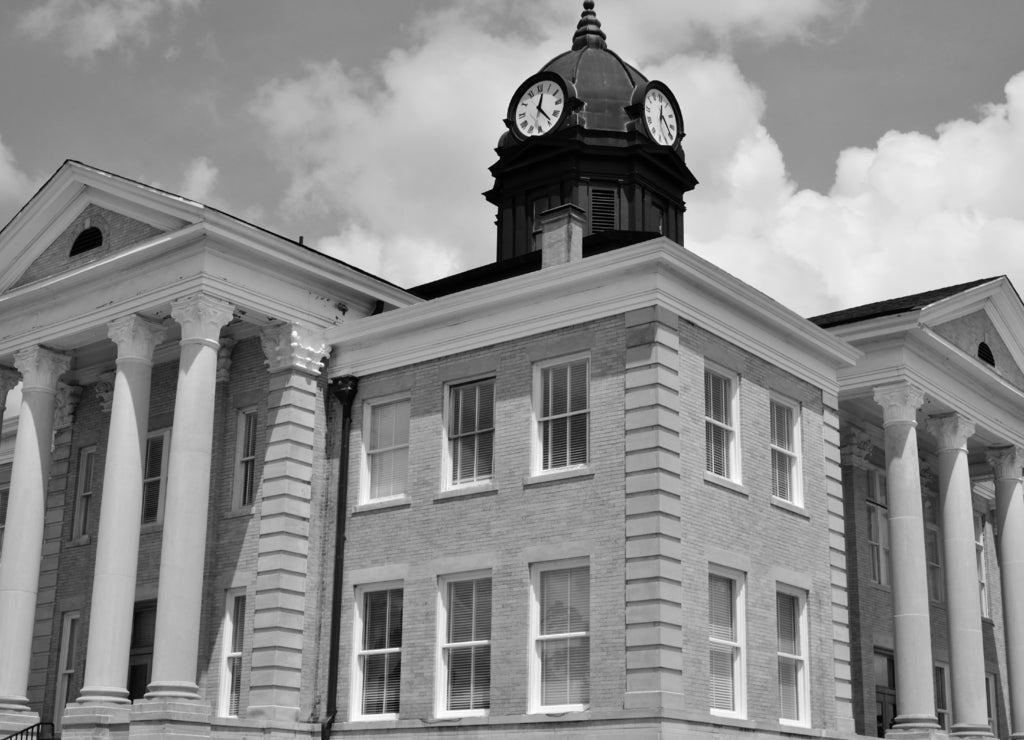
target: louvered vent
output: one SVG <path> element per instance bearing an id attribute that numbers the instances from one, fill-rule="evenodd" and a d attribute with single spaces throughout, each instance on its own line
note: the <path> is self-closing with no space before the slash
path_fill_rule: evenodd
<path id="1" fill-rule="evenodd" d="M 993 352 L 986 342 L 981 342 L 978 346 L 977 355 L 980 360 L 994 367 L 995 363 Z"/>
<path id="2" fill-rule="evenodd" d="M 82 231 L 76 238 L 70 250 L 69 256 L 74 256 L 99 247 L 102 245 L 103 241 L 102 233 L 98 227 L 91 227 Z"/>
<path id="3" fill-rule="evenodd" d="M 616 191 L 612 189 L 605 189 L 593 188 L 591 192 L 590 202 L 591 232 L 595 233 L 615 230 L 617 226 L 616 221 Z"/>

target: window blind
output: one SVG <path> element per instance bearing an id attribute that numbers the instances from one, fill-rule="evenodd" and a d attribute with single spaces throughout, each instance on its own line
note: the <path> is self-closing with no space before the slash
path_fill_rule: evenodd
<path id="1" fill-rule="evenodd" d="M 489 708 L 490 687 L 491 578 L 448 583 L 448 631 L 447 635 L 448 701 L 447 708 L 452 711 L 482 709 Z"/>
<path id="2" fill-rule="evenodd" d="M 494 379 L 453 387 L 450 392 L 449 413 L 449 444 L 451 463 L 451 483 L 458 484 L 491 478 L 493 468 L 494 396 Z"/>
<path id="3" fill-rule="evenodd" d="M 589 608 L 590 602 L 589 567 L 583 566 L 569 569 L 543 571 L 540 578 L 540 623 L 539 627 L 541 676 L 541 704 L 547 706 L 586 704 L 589 700 Z"/>
<path id="4" fill-rule="evenodd" d="M 143 523 L 156 522 L 159 514 L 160 497 L 163 472 L 163 455 L 165 436 L 161 434 L 149 437 L 146 444 L 145 467 L 143 486 L 143 508 L 142 519 Z"/>
<path id="5" fill-rule="evenodd" d="M 539 415 L 542 444 L 542 469 L 546 470 L 585 464 L 588 460 L 589 396 L 589 360 L 584 359 L 545 368 L 541 372 L 541 407 Z"/>
<path id="6" fill-rule="evenodd" d="M 398 713 L 400 697 L 403 593 L 401 589 L 383 590 L 364 594 L 363 648 L 361 658 L 363 673 L 362 714 Z"/>

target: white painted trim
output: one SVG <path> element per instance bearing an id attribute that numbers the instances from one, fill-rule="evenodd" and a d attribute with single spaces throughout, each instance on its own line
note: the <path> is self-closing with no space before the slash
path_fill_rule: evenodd
<path id="1" fill-rule="evenodd" d="M 492 629 L 486 643 L 493 648 L 493 593 L 494 583 L 491 569 L 472 571 L 439 575 L 438 581 L 437 618 L 436 622 L 437 632 L 435 660 L 435 677 L 434 716 L 440 718 L 471 717 L 483 717 L 489 714 L 490 709 L 448 710 L 447 705 L 449 696 L 448 675 L 448 665 L 445 659 L 445 648 L 448 644 L 447 636 L 449 617 L 449 610 L 448 586 L 453 583 L 487 578 L 491 580 L 491 597 Z M 493 686 L 493 662 L 490 677 Z"/>

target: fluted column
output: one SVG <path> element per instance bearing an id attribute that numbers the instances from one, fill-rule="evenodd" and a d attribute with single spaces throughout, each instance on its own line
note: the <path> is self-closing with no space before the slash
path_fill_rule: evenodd
<path id="1" fill-rule="evenodd" d="M 973 510 L 967 455 L 967 439 L 974 434 L 975 424 L 956 413 L 930 418 L 926 426 L 938 443 L 940 506 L 943 535 L 953 714 L 952 733 L 959 736 L 992 736 L 987 719 L 987 704 L 985 686 L 984 651 L 979 593 Z"/>
<path id="2" fill-rule="evenodd" d="M 1007 660 L 1012 738 L 1024 738 L 1024 482 L 1021 477 L 1024 464 L 1024 450 L 1015 446 L 991 449 L 987 459 L 994 469 L 995 477 L 997 549 L 1000 573 Z"/>
<path id="3" fill-rule="evenodd" d="M 148 421 L 153 351 L 164 335 L 164 328 L 135 315 L 120 318 L 108 324 L 108 335 L 117 345 L 118 350 L 105 463 L 84 682 L 79 702 L 128 703 L 127 678 L 140 538 L 144 447 Z"/>
<path id="4" fill-rule="evenodd" d="M 15 446 L 2 557 L 0 557 L 0 710 L 27 711 L 27 691 L 44 527 L 46 487 L 50 469 L 56 387 L 58 379 L 69 367 L 70 357 L 37 346 L 17 351 L 14 362 L 23 379 L 22 400 Z"/>
<path id="5" fill-rule="evenodd" d="M 206 541 L 219 331 L 232 318 L 232 305 L 204 294 L 198 294 L 172 302 L 171 316 L 182 325 L 181 349 L 169 459 L 159 580 L 152 680 L 146 698 L 198 699 L 197 660 Z"/>
<path id="6" fill-rule="evenodd" d="M 924 400 L 923 391 L 908 383 L 875 388 L 874 399 L 883 407 L 891 550 L 896 680 L 900 714 L 895 718 L 893 730 L 929 732 L 938 729 L 934 700 L 932 662 L 923 519 L 918 454 L 916 412 Z"/>

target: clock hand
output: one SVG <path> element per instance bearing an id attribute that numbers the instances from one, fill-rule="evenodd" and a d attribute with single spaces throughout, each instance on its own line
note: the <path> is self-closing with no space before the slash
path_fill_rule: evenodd
<path id="1" fill-rule="evenodd" d="M 544 111 L 542 107 L 543 99 L 543 92 L 539 98 L 537 108 L 538 112 L 550 121 L 550 116 Z"/>

